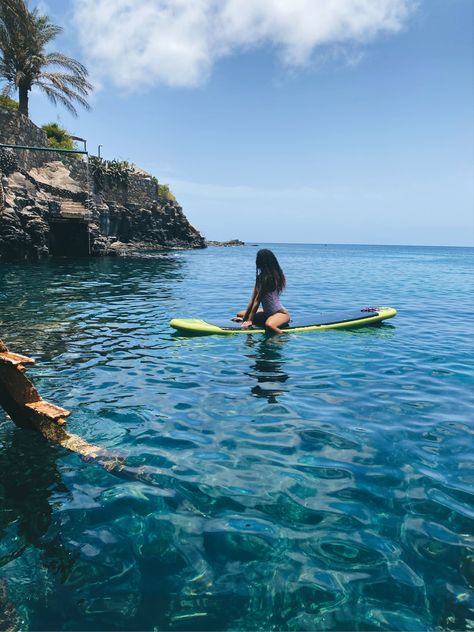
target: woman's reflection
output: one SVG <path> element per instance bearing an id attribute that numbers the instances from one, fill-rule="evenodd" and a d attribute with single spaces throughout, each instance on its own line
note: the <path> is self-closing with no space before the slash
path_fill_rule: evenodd
<path id="1" fill-rule="evenodd" d="M 251 371 L 246 374 L 257 379 L 257 385 L 251 389 L 252 394 L 258 397 L 266 397 L 269 403 L 277 403 L 277 398 L 288 390 L 282 386 L 290 377 L 281 369 L 284 365 L 284 360 L 282 357 L 283 346 L 288 342 L 287 336 L 275 336 L 271 337 L 265 336 L 261 339 L 257 340 L 252 336 L 247 336 L 245 343 L 255 352 L 248 354 L 248 357 L 255 360 L 250 366 Z"/>

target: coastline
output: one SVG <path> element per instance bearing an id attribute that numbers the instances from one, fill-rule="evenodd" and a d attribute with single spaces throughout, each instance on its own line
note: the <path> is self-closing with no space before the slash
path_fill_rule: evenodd
<path id="1" fill-rule="evenodd" d="M 181 248 L 206 248 L 205 239 L 188 220 L 182 208 L 166 185 L 161 185 L 154 176 L 126 162 L 105 161 L 81 151 L 76 153 L 49 148 L 46 133 L 24 116 L 0 106 L 0 260 L 25 260 L 46 258 L 52 256 L 94 256 L 123 255 L 145 250 L 161 250 Z"/>
<path id="2" fill-rule="evenodd" d="M 214 247 L 218 246 L 219 247 L 233 247 L 249 245 L 244 242 L 238 239 L 231 239 L 233 240 L 224 241 L 206 240 L 206 246 Z"/>

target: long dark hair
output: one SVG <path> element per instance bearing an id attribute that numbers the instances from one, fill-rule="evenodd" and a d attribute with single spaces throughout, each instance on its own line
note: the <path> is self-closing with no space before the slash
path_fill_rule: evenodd
<path id="1" fill-rule="evenodd" d="M 280 266 L 276 257 L 272 251 L 267 249 L 262 249 L 257 252 L 256 261 L 256 284 L 257 290 L 261 293 L 271 292 L 276 290 L 278 293 L 282 292 L 286 285 L 286 281 L 285 276 Z"/>

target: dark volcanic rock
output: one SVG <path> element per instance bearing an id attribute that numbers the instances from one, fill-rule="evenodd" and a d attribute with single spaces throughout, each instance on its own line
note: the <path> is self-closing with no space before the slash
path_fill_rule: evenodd
<path id="1" fill-rule="evenodd" d="M 206 248 L 205 238 L 188 222 L 179 203 L 163 198 L 142 196 L 142 203 L 109 201 L 104 195 L 92 195 L 88 204 L 87 195 L 71 177 L 67 164 L 53 169 L 50 162 L 28 171 L 19 168 L 11 174 L 1 176 L 0 205 L 0 259 L 36 259 L 56 254 L 89 255 L 97 256 L 132 253 L 144 250 L 176 248 Z"/>
<path id="2" fill-rule="evenodd" d="M 205 248 L 205 241 L 199 233 L 187 220 L 181 208 L 177 203 L 166 200 L 161 203 L 154 203 L 147 207 L 141 207 L 134 204 L 120 205 L 114 202 L 109 205 L 102 203 L 94 212 L 94 225 L 91 225 L 92 245 L 92 254 L 96 255 L 107 254 L 128 254 L 143 250 L 178 248 Z"/>
<path id="3" fill-rule="evenodd" d="M 234 240 L 224 241 L 206 241 L 206 245 L 209 246 L 222 246 L 227 247 L 240 246 L 244 246 L 245 244 L 246 243 L 237 239 L 232 239 Z"/>
<path id="4" fill-rule="evenodd" d="M 39 258 L 51 255 L 102 255 L 170 248 L 206 248 L 205 240 L 186 218 L 180 205 L 174 200 L 157 196 L 157 180 L 138 168 L 129 175 L 126 185 L 107 182 L 100 191 L 88 190 L 93 185 L 86 162 L 80 158 L 39 151 L 22 150 L 14 151 L 0 147 L 0 259 L 14 259 Z M 45 147 L 47 143 L 46 135 L 26 117 L 0 106 L 0 143 Z"/>

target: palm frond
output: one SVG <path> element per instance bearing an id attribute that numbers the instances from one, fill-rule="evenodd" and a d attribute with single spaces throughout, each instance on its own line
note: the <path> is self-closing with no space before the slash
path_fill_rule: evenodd
<path id="1" fill-rule="evenodd" d="M 76 109 L 71 101 L 70 95 L 65 94 L 64 91 L 56 89 L 56 88 L 49 84 L 41 82 L 37 82 L 36 84 L 39 88 L 51 101 L 55 106 L 58 102 L 65 107 L 72 115 L 77 116 L 78 114 Z M 87 103 L 87 107 L 89 107 Z"/>
<path id="2" fill-rule="evenodd" d="M 10 97 L 13 92 L 13 87 L 10 83 L 6 83 L 2 88 L 1 92 L 2 96 L 5 96 Z"/>
<path id="3" fill-rule="evenodd" d="M 84 65 L 78 61 L 59 52 L 47 52 L 45 47 L 63 30 L 60 26 L 53 24 L 46 15 L 41 15 L 37 9 L 30 11 L 25 0 L 0 0 L 0 80 L 6 82 L 10 90 L 17 89 L 25 94 L 30 90 L 33 85 L 37 85 L 55 103 L 59 103 L 77 115 L 74 103 L 89 108 L 86 99 L 93 86 L 87 81 L 88 73 Z M 54 66 L 65 71 L 53 72 Z"/>
<path id="4" fill-rule="evenodd" d="M 64 94 L 65 98 L 67 98 L 71 101 L 76 101 L 82 105 L 87 108 L 88 106 L 83 94 L 80 93 L 80 91 L 74 89 L 55 77 L 54 77 L 47 81 L 39 81 L 34 85 L 43 86 L 47 86 L 56 91 Z"/>
<path id="5" fill-rule="evenodd" d="M 58 52 L 52 52 L 45 55 L 45 64 L 52 65 L 56 65 L 64 68 L 78 75 L 84 76 L 84 77 L 88 76 L 88 72 L 85 66 L 78 61 L 74 59 L 62 54 Z"/>
<path id="6" fill-rule="evenodd" d="M 75 104 L 79 104 L 86 109 L 90 109 L 90 106 L 86 100 L 84 95 L 64 83 L 55 77 L 39 80 L 34 84 L 54 103 L 59 102 L 67 108 L 72 113 L 77 117 L 77 112 Z"/>

